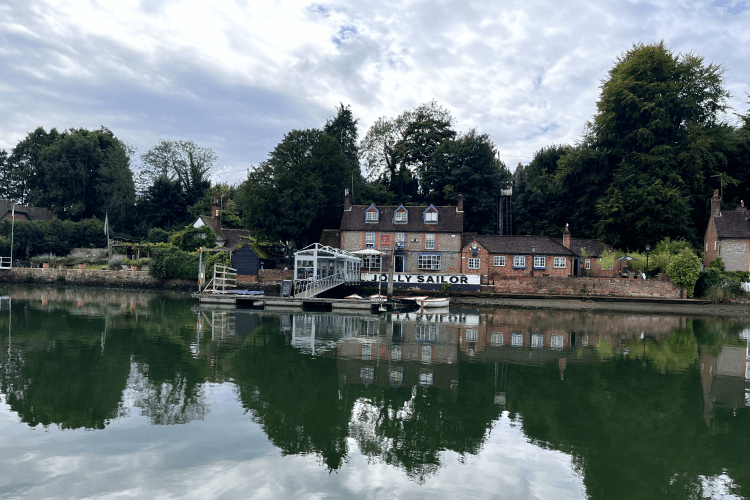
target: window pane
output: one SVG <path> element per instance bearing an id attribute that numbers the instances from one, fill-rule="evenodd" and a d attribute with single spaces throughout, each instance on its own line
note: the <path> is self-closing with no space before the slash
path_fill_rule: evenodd
<path id="1" fill-rule="evenodd" d="M 435 234 L 426 234 L 425 237 L 425 249 L 435 249 Z"/>

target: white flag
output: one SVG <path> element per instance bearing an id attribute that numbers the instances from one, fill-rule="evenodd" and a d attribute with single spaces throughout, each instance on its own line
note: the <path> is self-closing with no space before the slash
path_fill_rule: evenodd
<path id="1" fill-rule="evenodd" d="M 108 235 L 108 214 L 105 214 L 104 230 L 104 234 L 107 235 Z"/>

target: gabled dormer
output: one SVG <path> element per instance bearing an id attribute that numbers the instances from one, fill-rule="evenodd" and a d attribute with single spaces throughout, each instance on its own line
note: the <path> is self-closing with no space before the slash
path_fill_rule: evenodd
<path id="1" fill-rule="evenodd" d="M 408 211 L 402 204 L 394 210 L 394 221 L 393 219 L 394 224 L 408 224 Z"/>
<path id="2" fill-rule="evenodd" d="M 423 219 L 425 224 L 438 224 L 438 211 L 434 205 L 430 205 L 423 213 Z"/>
<path id="3" fill-rule="evenodd" d="M 365 212 L 365 223 L 379 223 L 380 210 L 372 203 Z"/>

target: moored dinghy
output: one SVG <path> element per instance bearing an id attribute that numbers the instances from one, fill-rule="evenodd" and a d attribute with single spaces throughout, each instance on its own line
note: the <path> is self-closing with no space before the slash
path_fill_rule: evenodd
<path id="1" fill-rule="evenodd" d="M 423 308 L 449 307 L 449 297 L 438 298 L 434 298 L 420 297 L 415 300 L 416 304 Z"/>

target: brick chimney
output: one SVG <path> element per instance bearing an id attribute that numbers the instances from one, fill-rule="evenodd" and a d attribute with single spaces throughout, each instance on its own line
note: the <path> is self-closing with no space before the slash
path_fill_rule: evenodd
<path id="1" fill-rule="evenodd" d="M 459 212 L 463 212 L 464 210 L 464 201 L 463 194 L 459 193 L 457 202 L 456 211 Z"/>
<path id="2" fill-rule="evenodd" d="M 711 199 L 711 216 L 721 216 L 721 199 L 718 188 L 714 193 L 713 197 Z"/>
<path id="3" fill-rule="evenodd" d="M 221 224 L 221 210 L 217 195 L 214 196 L 211 208 L 211 216 L 213 220 L 215 230 L 220 232 Z"/>
<path id="4" fill-rule="evenodd" d="M 348 187 L 345 191 L 344 210 L 347 211 L 351 211 L 352 209 L 352 203 L 351 198 Z"/>
<path id="5" fill-rule="evenodd" d="M 571 233 L 570 233 L 568 224 L 566 223 L 565 229 L 563 235 L 563 246 L 568 249 L 570 249 L 571 245 Z"/>

